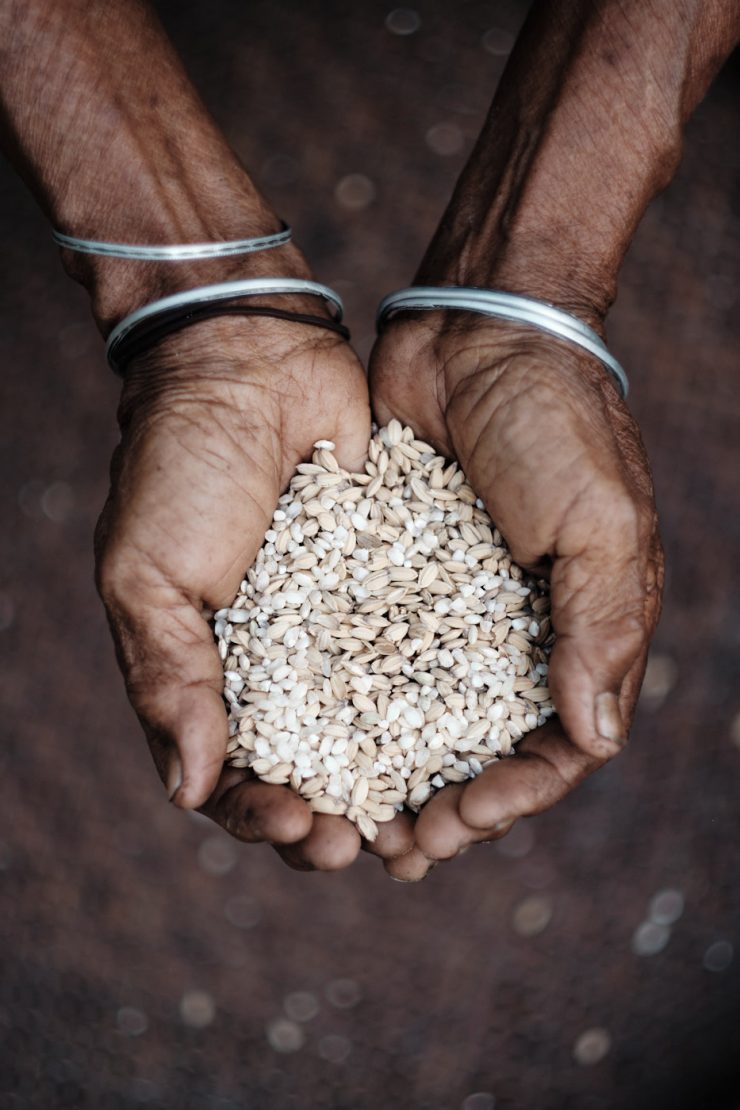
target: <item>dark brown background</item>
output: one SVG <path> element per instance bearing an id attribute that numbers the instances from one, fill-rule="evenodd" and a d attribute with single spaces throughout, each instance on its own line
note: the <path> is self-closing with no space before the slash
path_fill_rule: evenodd
<path id="1" fill-rule="evenodd" d="M 649 210 L 630 254 L 610 326 L 611 344 L 632 375 L 632 400 L 653 460 L 669 564 L 666 606 L 633 741 L 625 754 L 551 813 L 524 823 L 501 844 L 475 850 L 417 887 L 394 884 L 365 856 L 350 872 L 327 876 L 292 874 L 265 848 L 240 847 L 209 823 L 168 808 L 121 687 L 92 580 L 91 531 L 105 492 L 117 390 L 79 290 L 65 280 L 41 215 L 7 166 L 0 173 L 3 266 L 0 383 L 3 397 L 0 567 L 3 732 L 0 776 L 3 875 L 0 1104 L 5 1108 L 219 1110 L 300 1108 L 343 1110 L 716 1110 L 740 1106 L 740 891 L 738 871 L 738 538 L 737 223 L 730 209 L 740 176 L 736 68 L 727 67 L 689 128 L 684 163 L 672 188 Z M 416 31 L 397 34 L 404 21 L 381 2 L 168 2 L 160 8 L 210 106 L 260 183 L 294 227 L 321 277 L 341 290 L 363 355 L 370 345 L 373 306 L 381 294 L 408 281 L 473 140 L 502 67 L 507 44 L 522 18 L 523 4 L 423 1 Z M 656 891 L 679 890 L 686 907 L 669 931 L 639 929 Z M 594 1028 L 607 1030 L 611 1045 L 600 1061 L 586 1065 L 578 1037 Z"/>

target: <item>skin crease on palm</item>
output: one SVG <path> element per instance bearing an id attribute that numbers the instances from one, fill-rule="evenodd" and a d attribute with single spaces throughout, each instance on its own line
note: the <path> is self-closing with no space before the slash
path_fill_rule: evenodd
<path id="1" fill-rule="evenodd" d="M 663 562 L 648 466 L 637 427 L 602 369 L 566 346 L 532 332 L 475 318 L 458 318 L 447 326 L 422 320 L 393 322 L 376 346 L 371 363 L 371 384 L 377 418 L 384 422 L 391 414 L 408 421 L 441 452 L 457 458 L 505 537 L 517 563 L 550 579 L 556 641 L 548 680 L 559 717 L 522 738 L 515 757 L 493 763 L 472 783 L 443 789 L 423 808 L 415 830 L 416 843 L 430 859 L 449 859 L 473 843 L 505 835 L 516 818 L 541 812 L 620 750 L 627 732 L 609 739 L 599 733 L 593 705 L 600 692 L 617 692 L 622 721 L 630 723 L 644 670 L 648 644 L 659 615 Z"/>
<path id="2" fill-rule="evenodd" d="M 205 616 L 231 600 L 267 529 L 278 494 L 318 436 L 333 435 L 341 462 L 355 468 L 363 459 L 369 433 L 368 403 L 363 371 L 346 344 L 306 328 L 301 337 L 278 321 L 223 321 L 172 340 L 129 376 L 121 408 L 122 444 L 113 462 L 113 487 L 98 531 L 100 578 L 132 701 L 144 725 L 161 775 L 170 788 L 174 737 L 185 768 L 176 803 L 201 809 L 239 839 L 272 841 L 288 864 L 299 869 L 332 869 L 350 864 L 360 847 L 359 835 L 345 818 L 315 817 L 291 790 L 249 780 L 244 772 L 221 769 L 226 741 L 221 666 Z M 544 809 L 619 748 L 598 738 L 583 711 L 598 690 L 614 684 L 609 669 L 629 676 L 622 687 L 622 715 L 629 720 L 658 606 L 659 550 L 647 472 L 637 430 L 600 370 L 576 365 L 571 351 L 558 351 L 529 334 L 476 324 L 431 347 L 425 323 L 395 324 L 373 353 L 372 382 L 378 420 L 396 414 L 446 454 L 458 457 L 524 566 L 550 574 L 566 653 L 573 634 L 578 652 L 561 664 L 568 675 L 564 699 L 552 670 L 554 694 L 577 742 L 570 743 L 557 722 L 528 736 L 519 746 L 520 756 L 490 768 L 475 784 L 443 788 L 414 825 L 409 814 L 400 815 L 371 848 L 394 877 L 412 881 L 427 873 L 431 860 L 451 858 L 470 844 L 505 834 L 516 817 Z M 601 536 L 599 575 L 579 567 L 576 554 Z M 539 422 L 528 403 L 521 421 L 516 411 L 531 387 L 539 392 Z M 588 649 L 580 696 L 572 679 L 583 642 Z M 616 658 L 602 661 L 605 642 L 613 647 L 621 635 L 625 645 Z M 630 579 L 623 567 L 653 549 Z M 203 358 L 202 343 L 220 351 L 217 364 Z M 584 509 L 581 524 L 571 508 L 574 488 Z M 557 391 L 547 386 L 550 375 L 559 374 Z M 254 355 L 262 343 L 269 358 Z"/>
<path id="3" fill-rule="evenodd" d="M 146 732 L 160 775 L 179 806 L 201 809 L 240 840 L 271 840 L 294 867 L 332 869 L 350 864 L 360 847 L 359 835 L 347 819 L 312 815 L 305 803 L 288 788 L 253 782 L 245 772 L 223 769 L 228 724 L 222 698 L 223 674 L 207 615 L 232 600 L 263 539 L 279 495 L 315 440 L 331 434 L 343 466 L 361 466 L 371 430 L 365 373 L 347 344 L 317 329 L 255 318 L 212 322 L 172 338 L 145 359 L 128 376 L 119 413 L 123 438 L 112 463 L 112 488 L 97 531 L 98 580 L 107 608 L 130 698 Z M 411 849 L 410 820 L 402 815 L 373 850 L 389 858 Z"/>
<path id="4" fill-rule="evenodd" d="M 332 438 L 341 464 L 357 468 L 364 459 L 370 431 L 369 384 L 350 345 L 322 329 L 266 318 L 221 318 L 189 327 L 155 346 L 127 370 L 120 410 L 121 442 L 113 458 L 110 493 L 96 535 L 97 576 L 129 694 L 168 792 L 179 807 L 199 809 L 242 841 L 270 841 L 292 868 L 336 869 L 351 863 L 362 846 L 380 858 L 391 877 L 412 882 L 474 843 L 504 835 L 518 817 L 541 812 L 621 749 L 626 738 L 660 605 L 663 569 L 649 470 L 637 427 L 604 370 L 584 354 L 552 337 L 474 316 L 422 314 L 392 320 L 371 354 L 370 391 L 378 423 L 395 416 L 460 463 L 521 565 L 550 578 L 555 635 L 549 682 L 558 716 L 470 783 L 442 788 L 415 819 L 403 812 L 365 846 L 347 819 L 313 815 L 298 794 L 222 767 L 228 735 L 222 669 L 207 617 L 232 599 L 263 538 L 280 494 L 317 439 Z M 601 328 L 614 297 L 620 264 L 648 203 L 670 180 L 680 160 L 682 127 L 738 38 L 740 13 L 734 0 L 535 0 L 499 85 L 490 114 L 419 270 L 420 285 L 473 285 L 543 298 Z M 274 233 L 281 221 L 255 187 L 196 93 L 152 8 L 142 0 L 26 0 L 0 4 L 0 108 L 8 153 L 55 227 L 82 238 L 131 243 L 220 242 Z M 293 245 L 262 254 L 177 266 L 62 252 L 66 271 L 86 288 L 102 334 L 133 310 L 166 294 L 236 277 L 312 277 L 303 255 Z M 312 297 L 278 307 L 322 312 Z"/>

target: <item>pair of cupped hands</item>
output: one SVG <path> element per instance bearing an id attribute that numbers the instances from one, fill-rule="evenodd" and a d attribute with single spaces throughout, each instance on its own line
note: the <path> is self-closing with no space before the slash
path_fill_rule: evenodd
<path id="1" fill-rule="evenodd" d="M 268 317 L 225 317 L 199 323 L 163 341 L 128 368 L 119 413 L 122 437 L 113 457 L 111 491 L 97 528 L 98 586 L 106 605 L 128 691 L 171 801 L 184 809 L 198 809 L 241 841 L 271 843 L 287 864 L 298 869 L 334 870 L 348 866 L 362 848 L 379 857 L 390 876 L 407 881 L 420 880 L 437 861 L 452 859 L 472 844 L 504 836 L 518 818 L 544 811 L 622 748 L 630 725 L 660 604 L 662 561 L 649 470 L 638 429 L 607 374 L 587 354 L 539 332 L 468 313 L 436 313 L 396 316 L 375 343 L 367 376 L 350 344 L 327 330 Z M 550 579 L 555 635 L 548 681 L 558 715 L 522 739 L 514 756 L 492 764 L 473 782 L 442 788 L 417 817 L 404 810 L 367 844 L 347 818 L 313 813 L 289 787 L 262 783 L 245 771 L 223 767 L 228 734 L 221 664 L 208 620 L 213 611 L 230 603 L 262 543 L 280 494 L 317 439 L 333 439 L 339 463 L 350 470 L 362 468 L 370 436 L 371 408 L 380 425 L 396 417 L 447 456 L 456 458 L 503 534 L 517 563 Z"/>

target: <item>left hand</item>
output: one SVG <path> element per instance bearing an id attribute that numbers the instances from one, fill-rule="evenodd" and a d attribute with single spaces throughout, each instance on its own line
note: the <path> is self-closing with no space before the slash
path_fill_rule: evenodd
<path id="1" fill-rule="evenodd" d="M 516 819 L 549 808 L 585 777 L 622 749 L 633 714 L 651 637 L 659 616 L 663 563 L 649 467 L 636 424 L 604 370 L 584 352 L 537 332 L 474 315 L 428 313 L 393 320 L 376 344 L 371 361 L 371 397 L 378 422 L 397 417 L 443 454 L 457 459 L 506 540 L 516 563 L 550 580 L 553 626 L 558 638 L 552 653 L 548 681 L 558 716 L 520 740 L 514 756 L 494 762 L 470 783 L 446 786 L 423 808 L 414 829 L 417 847 L 429 860 L 450 859 L 472 843 L 504 836 Z"/>
<path id="2" fill-rule="evenodd" d="M 316 328 L 267 318 L 227 318 L 203 322 L 166 339 L 132 364 L 126 376 L 119 414 L 122 436 L 113 460 L 111 490 L 97 529 L 97 580 L 106 606 L 129 696 L 146 733 L 156 765 L 172 799 L 182 808 L 198 808 L 239 840 L 272 842 L 288 865 L 302 869 L 335 869 L 351 864 L 361 845 L 357 830 L 346 818 L 312 813 L 304 800 L 287 787 L 256 781 L 249 772 L 223 765 L 229 733 L 223 699 L 223 669 L 208 619 L 212 611 L 230 603 L 261 544 L 281 492 L 315 440 L 329 436 L 336 440 L 338 457 L 349 469 L 361 465 L 366 453 L 370 423 L 365 375 L 349 344 Z M 412 847 L 410 814 L 402 814 L 387 827 L 370 850 L 388 859 Z"/>

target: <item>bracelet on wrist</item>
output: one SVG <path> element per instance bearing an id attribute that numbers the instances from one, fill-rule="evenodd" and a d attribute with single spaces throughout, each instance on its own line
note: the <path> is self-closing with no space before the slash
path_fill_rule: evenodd
<path id="1" fill-rule="evenodd" d="M 52 240 L 61 247 L 80 253 L 130 259 L 157 261 L 178 261 L 224 257 L 260 252 L 282 246 L 291 241 L 292 233 L 289 226 L 283 222 L 280 232 L 260 237 L 224 242 L 160 245 L 125 244 L 82 239 L 67 235 L 57 230 L 52 230 Z"/>
<path id="2" fill-rule="evenodd" d="M 424 310 L 455 310 L 470 311 L 531 326 L 584 349 L 597 359 L 611 376 L 623 399 L 627 396 L 629 386 L 627 376 L 621 365 L 611 354 L 599 335 L 583 321 L 547 302 L 530 297 L 498 291 L 468 287 L 411 287 L 388 294 L 379 304 L 376 320 L 377 330 L 381 332 L 387 321 L 398 312 Z"/>
<path id="3" fill-rule="evenodd" d="M 342 324 L 343 304 L 339 295 L 328 287 L 306 279 L 273 277 L 226 282 L 183 291 L 142 306 L 127 316 L 111 331 L 106 344 L 107 359 L 114 372 L 122 376 L 130 361 L 170 334 L 203 320 L 222 315 L 241 315 L 268 316 L 327 329 L 349 340 L 349 330 Z M 268 306 L 250 306 L 237 303 L 244 298 L 257 296 L 292 295 L 314 295 L 328 304 L 332 312 L 332 318 L 288 311 Z"/>

